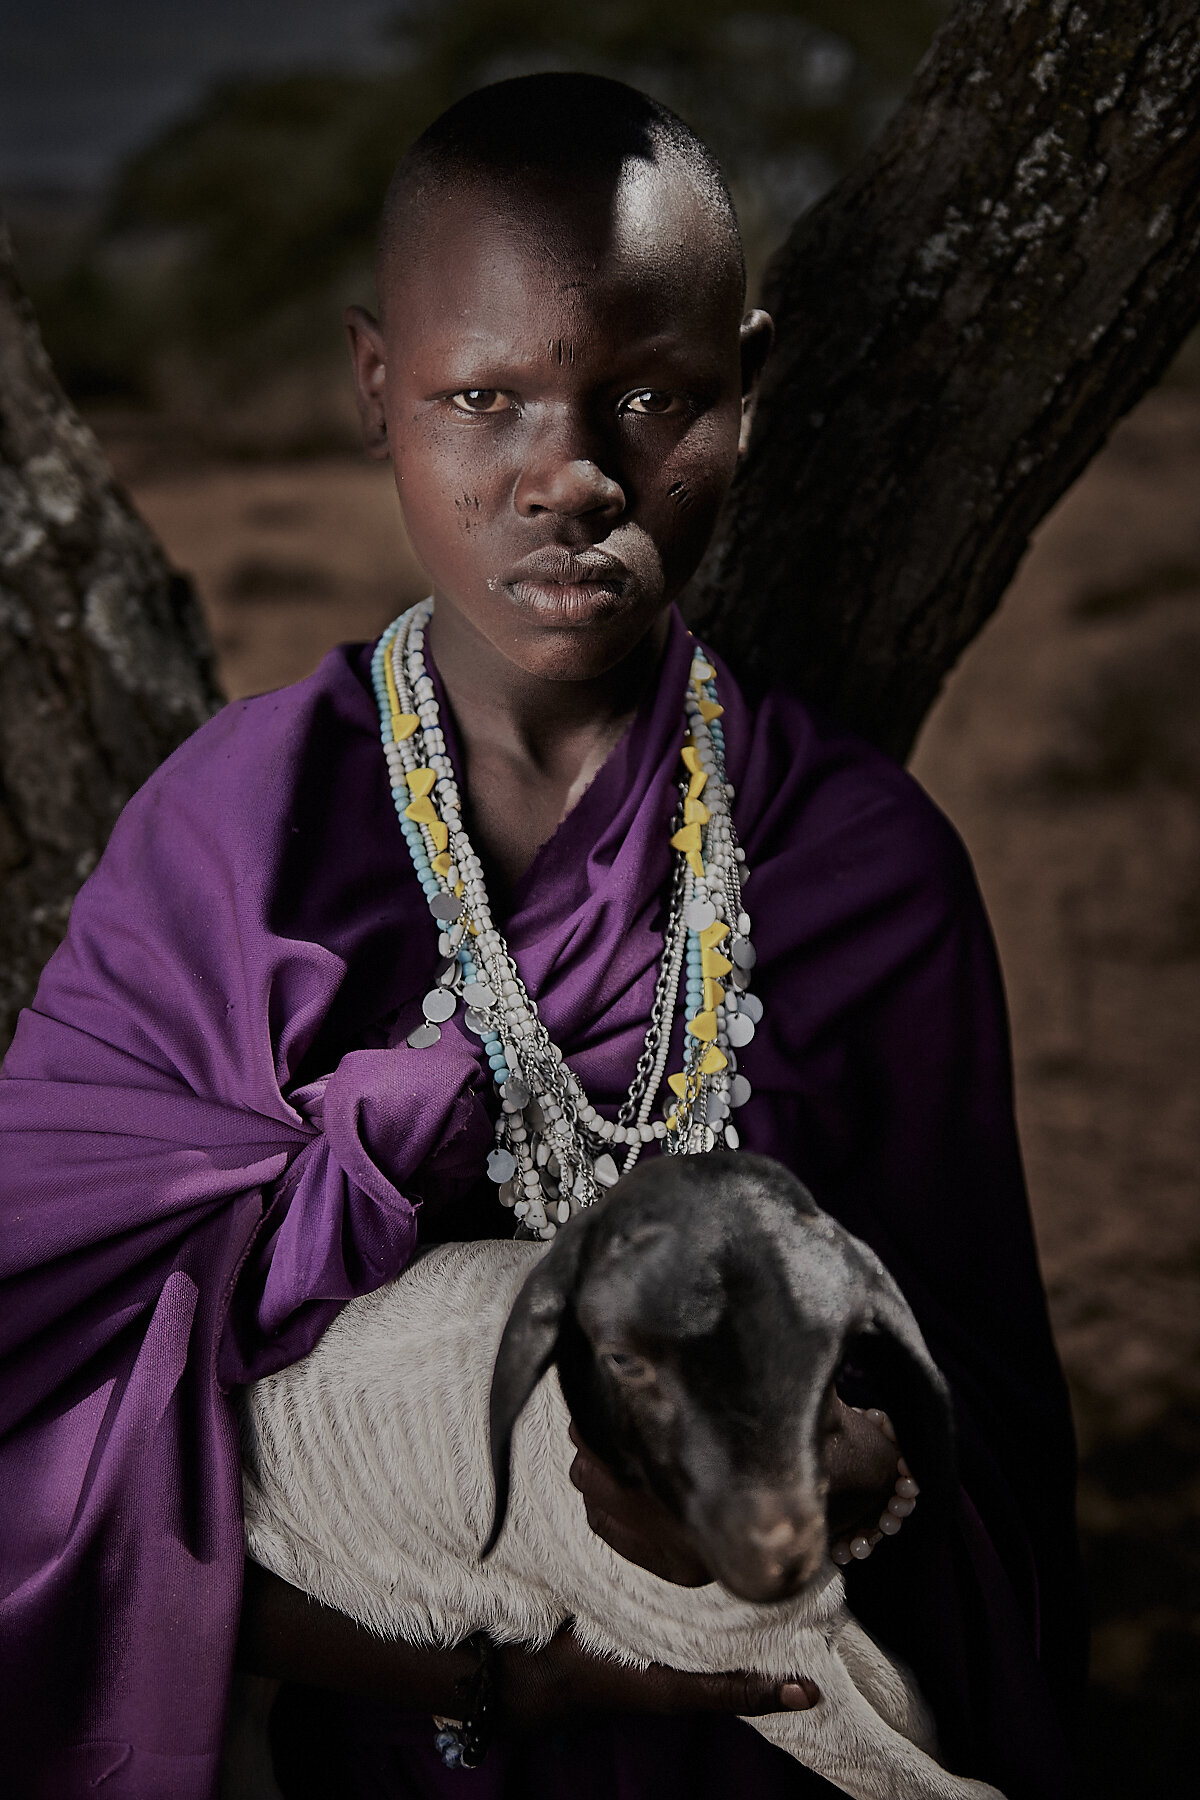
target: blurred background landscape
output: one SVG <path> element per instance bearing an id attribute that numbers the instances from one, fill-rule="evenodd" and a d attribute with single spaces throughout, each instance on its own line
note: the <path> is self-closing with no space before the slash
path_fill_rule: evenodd
<path id="1" fill-rule="evenodd" d="M 441 0 L 0 0 L 0 197 L 56 368 L 175 563 L 196 579 L 231 697 L 303 676 L 334 641 L 372 635 L 424 589 L 399 521 L 389 473 L 359 455 L 339 318 L 347 301 L 369 301 L 373 219 L 392 164 L 417 131 L 457 95 L 486 80 L 549 67 L 587 68 L 633 81 L 675 106 L 715 146 L 733 179 L 755 283 L 791 222 L 847 170 L 885 120 L 945 10 L 939 0 L 642 0 L 642 4 Z M 922 733 L 913 769 L 967 838 L 996 929 L 1012 1005 L 1020 1114 L 1046 1282 L 1076 1405 L 1083 1455 L 1081 1511 L 1093 1584 L 1095 1649 L 1086 1792 L 1099 1796 L 1192 1793 L 1199 1652 L 1200 1216 L 1196 1205 L 1200 1086 L 1200 355 L 1191 345 L 1042 527 L 1001 612 L 964 658 Z"/>

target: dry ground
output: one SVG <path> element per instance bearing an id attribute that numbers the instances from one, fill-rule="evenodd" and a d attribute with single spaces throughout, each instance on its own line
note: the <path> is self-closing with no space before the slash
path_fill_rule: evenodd
<path id="1" fill-rule="evenodd" d="M 1197 1626 L 1200 1411 L 1200 1215 L 1196 1203 L 1200 1090 L 1200 390 L 1177 386 L 1148 398 L 1044 526 L 999 616 L 970 651 L 924 730 L 913 767 L 967 839 L 995 925 L 1012 1004 L 1020 1112 L 1037 1227 L 1058 1336 L 1075 1396 L 1084 1459 L 1080 1507 L 1094 1584 L 1095 1659 L 1087 1793 L 1168 1800 L 1191 1790 L 1200 1631 Z M 254 692 L 304 675 L 333 641 L 372 634 L 423 590 L 397 519 L 388 471 L 349 459 L 277 465 L 174 466 L 162 447 L 109 421 L 106 443 L 175 561 L 198 579 L 230 695 Z"/>

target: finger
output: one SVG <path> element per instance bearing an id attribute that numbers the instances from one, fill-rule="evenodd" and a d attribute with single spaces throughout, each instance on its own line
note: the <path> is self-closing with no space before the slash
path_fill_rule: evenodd
<path id="1" fill-rule="evenodd" d="M 819 1701 L 820 1695 L 815 1683 L 806 1677 L 784 1683 L 755 1673 L 743 1671 L 708 1675 L 682 1675 L 675 1671 L 667 1671 L 672 1678 L 672 1710 L 730 1712 L 743 1716 L 758 1716 L 785 1711 L 807 1710 Z"/>
<path id="2" fill-rule="evenodd" d="M 601 1485 L 613 1491 L 624 1491 L 609 1466 L 594 1455 L 586 1446 L 581 1445 L 577 1448 L 574 1463 L 586 1480 L 597 1485 Z"/>

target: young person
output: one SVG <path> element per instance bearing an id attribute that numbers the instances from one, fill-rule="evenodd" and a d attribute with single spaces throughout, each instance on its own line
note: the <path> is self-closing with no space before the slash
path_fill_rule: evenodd
<path id="1" fill-rule="evenodd" d="M 622 1670 L 581 1654 L 567 1630 L 546 1651 L 501 1653 L 499 1740 L 473 1775 L 440 1766 L 428 1713 L 451 1713 L 471 1655 L 385 1645 L 253 1570 L 243 1596 L 238 1454 L 229 1391 L 305 1354 L 346 1300 L 400 1274 L 419 1243 L 511 1231 L 486 1170 L 503 1056 L 454 1016 L 430 1032 L 422 1007 L 439 966 L 438 878 L 403 815 L 414 794 L 383 755 L 370 651 L 347 647 L 296 687 L 228 707 L 172 757 L 129 806 L 19 1029 L 0 1087 L 4 1126 L 0 1434 L 4 1758 L 28 1795 L 211 1796 L 239 1624 L 243 1666 L 292 1681 L 277 1709 L 279 1765 L 289 1794 L 792 1797 L 827 1790 L 733 1716 L 819 1702 L 810 1684 Z M 734 212 L 712 158 L 672 114 L 617 83 L 560 75 L 503 83 L 460 102 L 409 152 L 391 188 L 380 242 L 378 320 L 355 308 L 347 319 L 368 450 L 392 461 L 406 524 L 434 588 L 416 713 L 456 779 L 470 850 L 461 872 L 519 970 L 533 1009 L 602 1120 L 614 1120 L 646 1044 L 671 906 L 678 781 L 695 650 L 672 604 L 697 566 L 731 477 L 770 322 L 748 313 Z M 858 1616 L 914 1667 L 937 1713 L 946 1761 L 1022 1800 L 1062 1795 L 1068 1780 L 1059 1718 L 1078 1674 L 1070 1425 L 1039 1284 L 1014 1134 L 1003 1004 L 987 928 L 958 840 L 899 768 L 781 694 L 751 707 L 714 657 L 715 694 L 762 1016 L 740 1059 L 736 1135 L 793 1167 L 827 1208 L 876 1248 L 903 1286 L 956 1395 L 963 1491 L 958 1515 L 933 1527 L 920 1512 L 847 1578 Z M 575 1470 L 592 1523 L 619 1551 L 675 1580 L 706 1579 L 682 1533 L 643 1496 L 625 1494 L 581 1446 Z M 850 1525 L 890 1492 L 896 1452 L 845 1406 L 830 1452 L 835 1513 Z M 668 1024 L 673 1070 L 685 1067 L 685 1005 Z"/>

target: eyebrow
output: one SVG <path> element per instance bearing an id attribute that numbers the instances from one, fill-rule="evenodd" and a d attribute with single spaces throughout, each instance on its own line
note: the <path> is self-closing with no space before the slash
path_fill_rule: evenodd
<path id="1" fill-rule="evenodd" d="M 587 378 L 586 351 L 577 350 L 577 340 L 566 336 L 544 339 L 538 349 L 506 343 L 488 344 L 481 335 L 472 333 L 466 341 L 448 337 L 427 347 L 420 361 L 448 371 L 445 381 L 438 380 L 439 391 L 447 391 L 447 383 L 453 381 L 455 388 L 523 386 L 537 380 L 550 369 L 571 368 Z M 650 386 L 650 377 L 659 370 L 675 378 L 684 374 L 691 380 L 715 378 L 724 365 L 725 353 L 714 345 L 706 348 L 686 333 L 670 338 L 662 334 L 622 346 L 605 368 L 595 370 L 597 387 L 619 386 L 623 380 L 643 380 Z"/>

